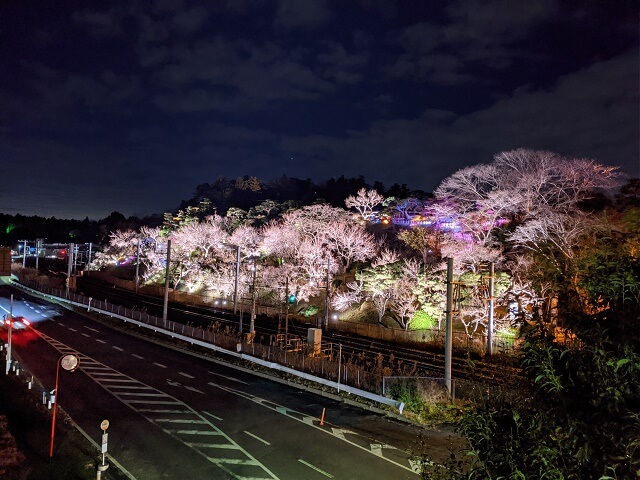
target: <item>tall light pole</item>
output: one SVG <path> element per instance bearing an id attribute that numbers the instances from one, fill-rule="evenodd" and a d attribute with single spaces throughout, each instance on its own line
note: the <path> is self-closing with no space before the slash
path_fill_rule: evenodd
<path id="1" fill-rule="evenodd" d="M 326 274 L 325 297 L 325 330 L 328 330 L 329 320 L 329 293 L 330 271 L 330 257 L 327 252 L 327 269 Z"/>
<path id="2" fill-rule="evenodd" d="M 39 256 L 42 239 L 36 239 L 36 251 L 35 266 L 35 270 L 38 271 L 39 267 Z"/>
<path id="3" fill-rule="evenodd" d="M 74 261 L 73 259 L 74 255 L 74 244 L 70 243 L 67 250 L 68 250 L 68 262 L 67 275 L 66 290 L 66 294 L 67 298 L 69 297 L 69 293 L 71 281 L 72 273 L 72 269 Z"/>
<path id="4" fill-rule="evenodd" d="M 135 293 L 138 293 L 139 275 L 139 267 L 140 247 L 141 239 L 139 238 L 137 239 L 136 260 L 135 281 Z"/>
<path id="5" fill-rule="evenodd" d="M 55 386 L 54 391 L 53 411 L 51 429 L 50 444 L 49 457 L 53 457 L 54 441 L 57 410 L 57 406 L 59 399 L 59 370 L 61 365 L 65 371 L 75 371 L 79 365 L 79 359 L 77 355 L 73 354 L 68 354 L 60 357 L 57 362 Z"/>
<path id="6" fill-rule="evenodd" d="M 289 279 L 288 274 L 285 280 L 285 301 L 286 305 L 285 320 L 285 344 L 287 344 L 288 340 L 288 331 L 289 309 L 290 302 L 289 295 Z"/>
<path id="7" fill-rule="evenodd" d="M 238 286 L 240 266 L 240 246 L 235 244 L 236 252 L 235 280 L 234 295 L 234 314 L 237 314 L 238 304 Z"/>
<path id="8" fill-rule="evenodd" d="M 23 243 L 23 261 L 22 265 L 24 269 L 26 266 L 27 245 L 27 240 L 24 240 Z"/>
<path id="9" fill-rule="evenodd" d="M 452 326 L 453 302 L 453 258 L 448 256 L 447 261 L 446 300 L 445 321 L 445 370 L 444 374 L 446 387 L 450 396 L 452 393 Z"/>
<path id="10" fill-rule="evenodd" d="M 250 334 L 254 334 L 255 330 L 256 306 L 256 287 L 255 289 L 256 281 L 256 265 L 254 260 L 252 267 L 252 301 L 251 312 L 250 323 Z"/>
<path id="11" fill-rule="evenodd" d="M 165 283 L 163 305 L 163 320 L 167 320 L 168 306 L 168 293 L 169 289 L 170 269 L 171 245 L 171 241 L 169 238 L 167 241 L 167 255 L 166 262 L 165 279 Z"/>
<path id="12" fill-rule="evenodd" d="M 85 270 L 89 271 L 89 266 L 91 262 L 92 250 L 92 242 L 89 242 L 89 247 L 88 252 L 87 261 L 86 265 Z"/>
<path id="13" fill-rule="evenodd" d="M 493 350 L 494 324 L 494 262 L 490 262 L 489 267 L 489 296 L 488 315 L 487 338 L 487 354 L 492 356 Z"/>
<path id="14" fill-rule="evenodd" d="M 10 300 L 10 304 L 9 317 L 5 321 L 6 326 L 7 324 L 8 330 L 7 357 L 6 358 L 6 370 L 5 372 L 7 376 L 10 370 L 12 361 L 11 362 L 12 346 L 12 330 L 13 318 L 12 314 L 13 298 L 13 294 L 11 294 Z"/>

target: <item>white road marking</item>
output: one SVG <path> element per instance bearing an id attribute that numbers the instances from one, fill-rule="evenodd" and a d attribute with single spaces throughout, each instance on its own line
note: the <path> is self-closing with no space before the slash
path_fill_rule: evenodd
<path id="1" fill-rule="evenodd" d="M 167 368 L 168 367 L 164 365 L 156 362 L 153 362 L 153 364 L 159 367 L 163 368 Z"/>
<path id="2" fill-rule="evenodd" d="M 86 326 L 83 327 L 86 328 L 94 332 L 99 333 L 99 330 Z"/>
<path id="3" fill-rule="evenodd" d="M 57 322 L 60 324 L 58 325 L 65 326 L 65 324 L 61 322 Z"/>
<path id="4" fill-rule="evenodd" d="M 186 388 L 187 390 L 202 394 L 204 394 L 205 393 L 193 387 L 187 386 L 185 386 L 185 390 Z"/>
<path id="5" fill-rule="evenodd" d="M 333 478 L 333 475 L 330 474 L 301 459 L 298 459 L 299 462 L 322 474 L 329 478 Z"/>
<path id="6" fill-rule="evenodd" d="M 134 357 L 142 360 L 143 359 L 145 358 L 139 355 L 133 354 L 131 355 Z"/>
<path id="7" fill-rule="evenodd" d="M 190 379 L 194 379 L 195 377 L 186 373 L 182 372 L 178 372 L 178 374 L 179 374 Z"/>
<path id="8" fill-rule="evenodd" d="M 80 333 L 82 334 L 80 335 L 90 338 L 92 337 L 90 335 L 83 332 L 84 333 Z"/>
<path id="9" fill-rule="evenodd" d="M 233 377 L 228 376 L 217 373 L 216 372 L 208 371 L 208 373 L 230 380 L 240 383 L 248 385 L 248 383 Z"/>
<path id="10" fill-rule="evenodd" d="M 123 349 L 117 346 L 112 346 L 113 348 L 120 351 L 124 351 Z"/>
<path id="11" fill-rule="evenodd" d="M 70 327 L 67 328 L 72 331 L 77 332 L 77 329 Z"/>
<path id="12" fill-rule="evenodd" d="M 292 419 L 303 423 L 311 427 L 333 436 L 355 447 L 370 453 L 415 474 L 419 473 L 412 468 L 386 457 L 380 455 L 379 443 L 375 442 L 373 448 L 367 448 L 359 444 L 346 438 L 344 433 L 354 434 L 361 438 L 363 436 L 347 429 L 330 428 L 330 430 L 325 427 L 318 426 L 318 417 L 312 417 L 288 408 L 273 403 L 262 398 L 245 392 L 221 385 L 209 382 L 209 384 L 220 389 L 252 401 L 265 408 L 275 411 Z M 387 448 L 391 450 L 400 450 L 389 445 L 383 445 L 382 448 Z"/>
<path id="13" fill-rule="evenodd" d="M 97 342 L 104 344 L 108 343 L 107 342 L 100 339 L 96 339 Z"/>
<path id="14" fill-rule="evenodd" d="M 242 431 L 246 434 L 263 443 L 266 445 L 271 445 L 269 442 L 259 437 L 252 433 L 247 431 Z"/>
<path id="15" fill-rule="evenodd" d="M 202 413 L 214 419 L 219 421 L 223 421 L 224 420 L 220 417 L 214 415 L 208 412 L 204 411 Z"/>

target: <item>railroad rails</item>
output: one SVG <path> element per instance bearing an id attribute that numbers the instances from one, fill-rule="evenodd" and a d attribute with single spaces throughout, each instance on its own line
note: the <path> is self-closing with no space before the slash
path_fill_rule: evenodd
<path id="1" fill-rule="evenodd" d="M 444 373 L 444 354 L 410 346 L 329 330 L 323 331 L 322 350 L 326 356 L 335 356 L 341 348 L 343 360 L 361 364 L 380 365 L 408 369 L 416 376 L 441 377 Z M 80 276 L 77 289 L 86 295 L 128 308 L 138 309 L 157 316 L 162 316 L 162 298 L 113 287 L 109 284 Z M 168 311 L 172 321 L 201 327 L 206 329 L 215 324 L 222 330 L 239 331 L 239 316 L 227 311 L 208 307 L 169 302 Z M 453 354 L 452 361 L 452 373 L 455 378 L 484 381 L 495 384 L 521 375 L 519 369 L 495 363 L 467 359 L 465 355 L 457 355 Z M 255 324 L 256 340 L 262 343 L 272 343 L 284 337 L 284 319 L 262 316 L 257 316 Z M 301 322 L 290 318 L 288 324 L 288 337 L 305 341 L 307 336 L 307 329 L 316 325 Z M 248 330 L 249 319 L 245 312 L 243 332 Z"/>

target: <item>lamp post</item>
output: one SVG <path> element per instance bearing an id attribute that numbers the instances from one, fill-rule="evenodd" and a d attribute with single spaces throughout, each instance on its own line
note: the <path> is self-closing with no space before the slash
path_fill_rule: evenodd
<path id="1" fill-rule="evenodd" d="M 235 275 L 234 298 L 234 314 L 237 314 L 238 300 L 238 285 L 240 265 L 240 246 L 235 244 L 236 252 L 236 262 Z"/>
<path id="2" fill-rule="evenodd" d="M 256 305 L 256 291 L 255 287 L 256 281 L 256 265 L 254 260 L 251 267 L 252 271 L 252 303 L 251 307 L 250 328 L 250 334 L 254 334 L 255 330 Z"/>
<path id="3" fill-rule="evenodd" d="M 77 355 L 73 354 L 67 354 L 60 357 L 57 362 L 56 373 L 55 387 L 53 391 L 54 398 L 53 405 L 53 411 L 51 429 L 50 444 L 49 457 L 53 457 L 55 430 L 57 411 L 57 406 L 59 399 L 59 375 L 60 365 L 64 370 L 72 372 L 76 370 L 79 365 L 79 359 Z"/>
<path id="4" fill-rule="evenodd" d="M 328 330 L 329 320 L 329 293 L 330 271 L 330 257 L 327 253 L 327 269 L 326 274 L 325 297 L 325 330 Z"/>
<path id="5" fill-rule="evenodd" d="M 494 305 L 495 301 L 494 296 L 494 278 L 495 274 L 494 267 L 494 262 L 490 262 L 489 267 L 489 299 L 488 314 L 487 337 L 487 354 L 492 356 L 493 352 L 494 324 Z"/>
<path id="6" fill-rule="evenodd" d="M 139 267 L 140 247 L 141 239 L 139 238 L 137 239 L 136 258 L 135 280 L 135 293 L 138 293 L 139 275 Z"/>
<path id="7" fill-rule="evenodd" d="M 7 357 L 6 358 L 6 375 L 8 375 L 10 370 L 12 361 L 11 362 L 12 346 L 12 329 L 13 319 L 12 312 L 13 298 L 13 294 L 11 294 L 10 301 L 10 307 L 8 319 L 5 320 L 5 324 L 7 325 L 8 329 Z"/>
<path id="8" fill-rule="evenodd" d="M 36 239 L 36 251 L 35 266 L 35 270 L 38 271 L 39 267 L 39 256 L 42 239 Z"/>
<path id="9" fill-rule="evenodd" d="M 452 333 L 453 296 L 453 258 L 448 256 L 447 261 L 446 294 L 445 325 L 445 364 L 444 375 L 446 388 L 450 396 L 452 395 Z"/>
<path id="10" fill-rule="evenodd" d="M 68 299 L 69 297 L 70 287 L 72 275 L 72 268 L 74 261 L 73 259 L 74 255 L 74 244 L 70 243 L 67 250 L 68 254 L 68 259 L 66 289 L 66 295 Z"/>
<path id="11" fill-rule="evenodd" d="M 163 306 L 163 320 L 167 320 L 168 306 L 168 293 L 169 289 L 170 269 L 171 244 L 171 241 L 169 238 L 167 241 L 167 256 L 166 260 L 165 281 L 164 293 Z"/>

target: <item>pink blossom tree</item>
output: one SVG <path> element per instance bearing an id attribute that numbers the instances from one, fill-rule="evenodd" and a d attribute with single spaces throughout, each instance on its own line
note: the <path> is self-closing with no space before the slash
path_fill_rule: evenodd
<path id="1" fill-rule="evenodd" d="M 362 188 L 357 192 L 356 196 L 350 196 L 345 199 L 345 204 L 347 208 L 355 208 L 361 216 L 362 220 L 367 221 L 371 219 L 375 207 L 379 205 L 384 201 L 384 197 L 375 190 L 368 190 Z"/>

